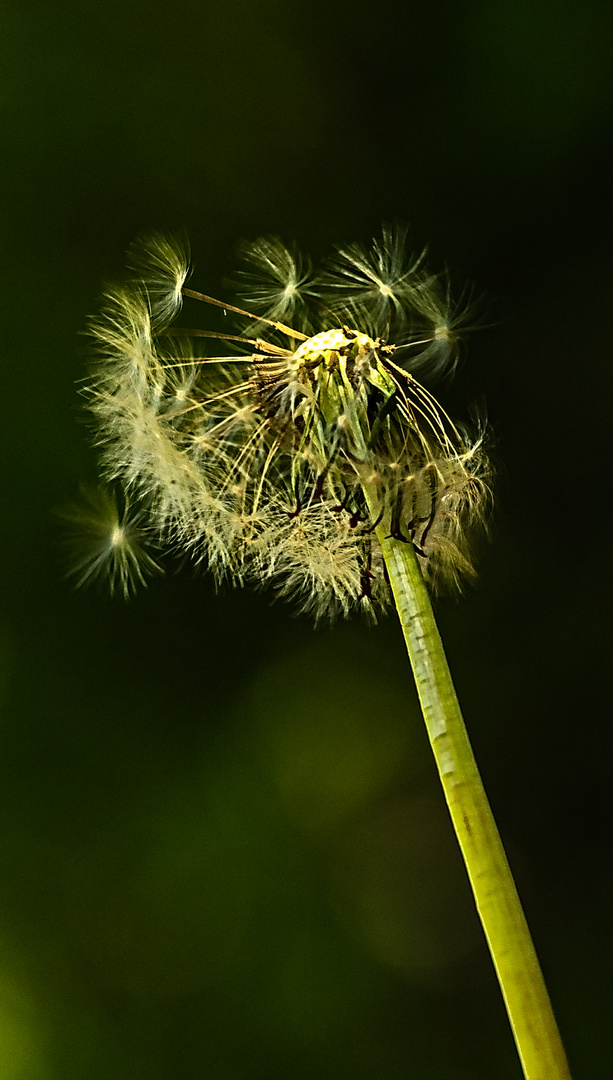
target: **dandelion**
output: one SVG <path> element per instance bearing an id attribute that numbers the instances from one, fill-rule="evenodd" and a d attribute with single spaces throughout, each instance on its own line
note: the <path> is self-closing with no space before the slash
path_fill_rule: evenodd
<path id="1" fill-rule="evenodd" d="M 92 330 L 98 357 L 88 392 L 105 477 L 124 491 L 124 514 L 107 495 L 77 520 L 86 528 L 87 543 L 74 568 L 81 584 L 107 573 L 112 587 L 125 593 L 158 566 L 143 547 L 143 535 L 206 564 L 217 580 L 268 586 L 319 621 L 360 611 L 372 619 L 385 607 L 394 605 L 400 619 L 434 756 L 502 990 L 527 1080 L 569 1080 L 567 1064 L 532 941 L 471 748 L 431 606 L 429 590 L 458 587 L 474 573 L 470 539 L 487 528 L 492 503 L 486 429 L 471 431 L 453 422 L 427 386 L 455 368 L 461 334 L 471 319 L 471 304 L 453 304 L 447 279 L 426 272 L 423 255 L 408 257 L 403 229 L 387 228 L 371 246 L 340 246 L 319 273 L 277 238 L 265 238 L 241 249 L 247 268 L 239 277 L 249 311 L 187 287 L 188 249 L 159 235 L 133 249 L 131 260 L 139 275 L 126 285 L 108 290 Z M 174 321 L 185 299 L 228 313 L 236 322 L 236 330 L 179 326 Z"/>
<path id="2" fill-rule="evenodd" d="M 403 234 L 388 230 L 369 254 L 356 246 L 345 248 L 315 284 L 309 284 L 308 264 L 274 237 L 261 240 L 241 251 L 251 270 L 241 281 L 257 315 L 186 288 L 187 254 L 159 235 L 137 249 L 142 278 L 106 294 L 101 316 L 91 328 L 100 355 L 89 402 L 97 420 L 104 470 L 146 514 L 152 533 L 207 564 L 218 578 L 267 584 L 321 620 L 360 609 L 373 616 L 391 600 L 377 530 L 415 547 L 424 575 L 434 588 L 459 585 L 472 571 L 468 534 L 486 526 L 490 501 L 489 468 L 482 434 L 462 434 L 412 372 L 438 340 L 436 324 L 411 352 L 412 336 L 385 340 L 378 331 L 397 332 L 422 316 L 427 292 L 432 313 L 438 310 L 435 279 L 418 270 L 420 259 L 404 265 Z M 241 333 L 176 328 L 171 324 L 184 296 L 222 307 L 240 319 Z M 235 347 L 219 357 L 195 346 L 207 340 Z M 263 273 L 262 284 L 254 285 L 252 271 Z"/>

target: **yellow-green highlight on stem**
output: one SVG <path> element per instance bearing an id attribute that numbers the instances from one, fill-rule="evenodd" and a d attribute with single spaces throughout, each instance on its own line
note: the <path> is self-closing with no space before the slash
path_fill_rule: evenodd
<path id="1" fill-rule="evenodd" d="M 429 597 L 412 544 L 389 538 L 384 522 L 377 530 L 414 675 L 426 726 L 454 826 L 503 995 L 526 1080 L 570 1080 L 570 1071 L 539 963 L 506 855 L 481 779 L 463 719 Z"/>

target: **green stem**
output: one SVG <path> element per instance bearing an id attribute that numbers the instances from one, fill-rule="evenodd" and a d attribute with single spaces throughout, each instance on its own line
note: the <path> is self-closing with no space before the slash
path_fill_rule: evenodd
<path id="1" fill-rule="evenodd" d="M 382 524 L 377 532 L 400 619 L 434 756 L 481 920 L 498 977 L 526 1080 L 570 1080 L 569 1068 L 537 956 L 500 837 L 473 754 L 424 580 L 412 545 L 388 537 Z"/>

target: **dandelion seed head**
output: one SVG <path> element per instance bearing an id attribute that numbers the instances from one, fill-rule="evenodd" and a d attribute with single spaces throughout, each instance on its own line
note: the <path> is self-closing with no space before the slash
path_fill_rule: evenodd
<path id="1" fill-rule="evenodd" d="M 392 536 L 415 547 L 424 575 L 434 588 L 458 586 L 471 572 L 469 532 L 486 524 L 490 500 L 490 478 L 483 429 L 473 437 L 456 427 L 414 373 L 423 369 L 435 374 L 453 365 L 465 313 L 457 313 L 439 279 L 425 273 L 420 258 L 407 258 L 405 231 L 387 227 L 369 248 L 356 244 L 341 247 L 314 280 L 309 262 L 276 238 L 265 238 L 241 249 L 249 269 L 239 274 L 243 296 L 250 300 L 249 311 L 229 304 L 225 308 L 237 322 L 235 333 L 173 327 L 188 266 L 185 246 L 157 236 L 133 248 L 131 261 L 140 276 L 107 292 L 101 315 L 91 328 L 98 354 L 89 393 L 105 475 L 124 489 L 125 513 L 108 503 L 104 538 L 77 571 L 82 583 L 108 572 L 113 589 L 127 593 L 148 567 L 138 530 L 208 566 L 216 579 L 270 586 L 278 596 L 293 596 L 300 609 L 322 620 L 360 610 L 373 619 L 390 597 L 378 535 Z M 189 289 L 189 295 L 208 304 L 227 305 Z"/>

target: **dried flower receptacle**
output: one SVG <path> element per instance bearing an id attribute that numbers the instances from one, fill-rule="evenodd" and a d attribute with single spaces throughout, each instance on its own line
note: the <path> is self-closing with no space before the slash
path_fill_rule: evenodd
<path id="1" fill-rule="evenodd" d="M 100 355 L 90 391 L 106 477 L 118 482 L 145 513 L 151 535 L 204 561 L 218 578 L 272 584 L 279 593 L 297 597 L 301 608 L 322 619 L 360 607 L 371 614 L 391 597 L 375 528 L 381 521 L 390 535 L 415 545 L 425 577 L 435 585 L 455 584 L 471 570 L 467 536 L 486 521 L 489 502 L 488 467 L 481 433 L 472 438 L 455 426 L 412 372 L 430 366 L 437 375 L 454 365 L 457 347 L 455 324 L 446 290 L 414 260 L 406 262 L 402 230 L 386 230 L 369 252 L 355 245 L 338 253 L 319 277 L 311 278 L 303 262 L 276 239 L 262 239 L 242 252 L 257 278 L 244 272 L 240 283 L 256 312 L 247 312 L 185 287 L 187 257 L 171 242 L 157 236 L 136 250 L 138 278 L 106 294 L 102 315 L 92 327 Z M 185 296 L 224 308 L 238 318 L 238 333 L 175 327 L 172 322 Z M 210 355 L 201 345 L 212 341 L 234 349 L 226 355 Z"/>

